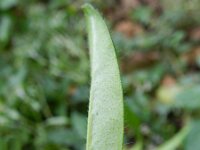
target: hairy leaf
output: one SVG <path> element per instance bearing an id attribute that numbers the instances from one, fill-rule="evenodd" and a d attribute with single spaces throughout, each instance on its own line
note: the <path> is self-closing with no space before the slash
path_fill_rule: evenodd
<path id="1" fill-rule="evenodd" d="M 104 21 L 99 13 L 91 5 L 88 4 L 84 5 L 84 10 L 87 20 L 89 36 L 89 42 L 91 65 L 91 87 L 90 91 L 89 114 L 88 120 L 87 143 L 87 150 L 122 150 L 123 132 L 123 101 L 121 84 L 118 66 L 114 47 L 107 27 Z"/>

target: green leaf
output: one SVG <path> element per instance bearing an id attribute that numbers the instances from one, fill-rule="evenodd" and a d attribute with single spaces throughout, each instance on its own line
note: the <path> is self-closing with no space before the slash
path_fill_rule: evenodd
<path id="1" fill-rule="evenodd" d="M 80 142 L 80 138 L 74 133 L 74 131 L 63 128 L 55 128 L 57 129 L 52 129 L 49 131 L 48 132 L 46 138 L 47 136 L 48 141 L 52 143 L 64 145 L 68 144 L 71 145 L 77 143 L 81 144 L 78 142 Z"/>
<path id="2" fill-rule="evenodd" d="M 0 139 L 0 149 L 7 150 L 8 149 L 7 146 L 8 148 L 7 140 L 5 139 Z"/>
<path id="3" fill-rule="evenodd" d="M 47 119 L 45 123 L 47 124 L 45 125 L 52 126 L 60 126 L 68 124 L 68 118 L 67 118 L 64 116 L 55 116 L 57 117 L 52 117 Z"/>
<path id="4" fill-rule="evenodd" d="M 182 131 L 180 131 L 173 137 L 168 141 L 163 144 L 156 149 L 158 150 L 176 150 L 181 144 L 187 135 L 189 131 L 190 128 L 189 125 L 187 125 L 182 129 L 180 130 Z"/>
<path id="5" fill-rule="evenodd" d="M 148 24 L 150 21 L 152 14 L 153 11 L 152 10 L 150 7 L 139 7 L 135 9 L 132 16 L 134 20 L 140 21 L 141 22 L 145 24 Z"/>
<path id="6" fill-rule="evenodd" d="M 129 150 L 142 150 L 142 143 L 143 142 L 139 141 Z"/>
<path id="7" fill-rule="evenodd" d="M 125 124 L 126 124 L 132 128 L 134 129 L 134 131 L 138 137 L 140 134 L 140 128 L 141 122 L 139 118 L 135 112 L 134 112 L 132 107 L 129 106 L 130 103 L 125 103 L 125 108 L 124 106 L 125 110 L 125 116 L 124 116 L 126 121 Z"/>
<path id="8" fill-rule="evenodd" d="M 88 4 L 84 5 L 84 10 L 87 20 L 89 36 L 89 41 L 91 64 L 91 87 L 90 91 L 89 114 L 88 120 L 87 143 L 87 150 L 122 150 L 123 136 L 123 101 L 122 90 L 119 71 L 114 47 L 107 27 L 104 21 L 99 13 L 91 5 Z"/>
<path id="9" fill-rule="evenodd" d="M 175 100 L 176 98 L 175 105 L 175 106 L 180 107 L 181 107 L 191 110 L 200 108 L 200 103 L 199 99 L 200 95 L 200 86 L 196 85 L 198 86 L 196 86 L 185 88 L 176 95 Z"/>
<path id="10" fill-rule="evenodd" d="M 86 117 L 79 113 L 75 112 L 73 113 L 72 114 L 72 124 L 76 132 L 78 133 L 79 137 L 83 138 L 84 140 L 86 136 Z"/>
<path id="11" fill-rule="evenodd" d="M 124 150 L 142 150 L 143 148 L 142 149 L 143 145 L 142 141 L 139 140 L 139 141 L 135 143 L 132 147 L 128 148 L 124 148 Z"/>
<path id="12" fill-rule="evenodd" d="M 200 146 L 200 141 L 199 143 L 200 139 L 200 120 L 195 120 L 197 121 L 192 121 L 191 126 L 191 130 L 190 130 L 188 135 L 186 139 L 186 141 L 185 150 L 199 150 Z"/>
<path id="13" fill-rule="evenodd" d="M 1 22 L 0 25 L 0 43 L 2 44 L 6 44 L 8 41 L 10 36 L 12 23 L 11 18 L 8 16 L 3 16 L 0 21 Z"/>
<path id="14" fill-rule="evenodd" d="M 5 10 L 10 8 L 14 6 L 18 3 L 18 0 L 1 0 L 0 3 L 0 9 L 4 9 Z"/>

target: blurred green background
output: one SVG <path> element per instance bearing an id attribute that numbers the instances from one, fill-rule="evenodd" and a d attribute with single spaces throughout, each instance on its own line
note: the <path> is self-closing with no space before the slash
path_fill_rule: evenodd
<path id="1" fill-rule="evenodd" d="M 136 145 L 143 150 L 152 150 L 161 145 L 169 145 L 174 142 L 177 150 L 200 150 L 200 42 L 200 0 L 195 0 L 70 0 L 0 0 L 0 150 L 85 150 L 90 75 L 90 68 L 87 41 L 86 23 L 80 6 L 86 2 L 92 3 L 103 14 L 111 32 L 116 49 L 121 72 L 122 81 L 124 92 L 125 114 L 125 131 L 124 144 L 126 148 L 131 150 Z M 191 127 L 186 133 L 182 134 L 182 129 L 187 125 Z M 166 150 L 174 150 L 169 148 Z"/>

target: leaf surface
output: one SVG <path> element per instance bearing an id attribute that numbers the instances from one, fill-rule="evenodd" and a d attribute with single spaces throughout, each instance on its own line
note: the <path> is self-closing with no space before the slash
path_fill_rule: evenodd
<path id="1" fill-rule="evenodd" d="M 91 66 L 91 87 L 90 91 L 89 114 L 88 119 L 87 142 L 87 150 L 122 150 L 123 132 L 123 103 L 122 90 L 120 78 L 119 70 L 114 47 L 107 27 L 104 21 L 98 11 L 94 9 L 90 4 L 84 5 L 84 10 L 87 21 L 88 30 L 89 36 L 89 43 Z"/>

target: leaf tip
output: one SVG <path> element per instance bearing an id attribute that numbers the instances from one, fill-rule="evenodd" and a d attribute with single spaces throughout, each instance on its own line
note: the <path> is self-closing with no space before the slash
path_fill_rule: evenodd
<path id="1" fill-rule="evenodd" d="M 94 12 L 95 9 L 94 8 L 91 4 L 87 3 L 83 5 L 82 8 L 84 12 L 86 15 Z"/>

